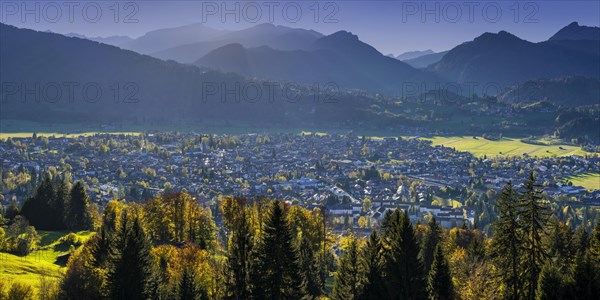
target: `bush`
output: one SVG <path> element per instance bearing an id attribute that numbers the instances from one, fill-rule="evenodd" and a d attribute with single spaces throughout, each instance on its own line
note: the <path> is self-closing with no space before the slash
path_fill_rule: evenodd
<path id="1" fill-rule="evenodd" d="M 34 293 L 33 289 L 30 285 L 19 283 L 13 283 L 9 290 L 8 291 L 6 300 L 24 300 L 33 299 Z"/>
<path id="2" fill-rule="evenodd" d="M 60 238 L 57 242 L 55 249 L 60 250 L 66 250 L 71 248 L 71 246 L 77 248 L 83 244 L 83 243 L 79 237 L 74 233 L 70 233 Z"/>
<path id="3" fill-rule="evenodd" d="M 4 247 L 5 251 L 19 254 L 20 255 L 27 255 L 32 251 L 36 249 L 39 239 L 39 237 L 34 227 L 29 225 L 26 219 L 21 216 L 14 217 L 13 223 L 8 229 L 6 233 L 6 237 Z"/>
<path id="4" fill-rule="evenodd" d="M 40 282 L 38 292 L 38 296 L 40 300 L 47 300 L 58 299 L 59 289 L 58 281 L 47 277 L 45 275 L 41 275 L 40 278 Z"/>

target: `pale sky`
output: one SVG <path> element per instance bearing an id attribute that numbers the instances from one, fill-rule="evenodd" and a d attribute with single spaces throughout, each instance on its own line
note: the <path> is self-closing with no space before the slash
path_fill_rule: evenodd
<path id="1" fill-rule="evenodd" d="M 268 22 L 285 26 L 312 29 L 327 35 L 342 29 L 358 35 L 361 40 L 370 44 L 385 54 L 392 53 L 396 55 L 406 51 L 431 49 L 435 51 L 447 50 L 465 41 L 469 41 L 485 32 L 508 31 L 524 39 L 536 42 L 546 40 L 558 30 L 574 21 L 586 26 L 600 26 L 600 1 L 367 1 L 145 1 L 4 1 L 0 2 L 0 21 L 11 25 L 45 31 L 49 30 L 60 33 L 76 33 L 92 36 L 126 35 L 132 37 L 137 37 L 151 30 L 178 26 L 200 22 L 217 29 L 240 29 Z"/>

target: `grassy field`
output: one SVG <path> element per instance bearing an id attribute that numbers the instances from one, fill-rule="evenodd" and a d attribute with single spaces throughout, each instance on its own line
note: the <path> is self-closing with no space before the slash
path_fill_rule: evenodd
<path id="1" fill-rule="evenodd" d="M 38 233 L 41 237 L 39 249 L 25 256 L 21 256 L 5 253 L 0 253 L 0 280 L 11 282 L 18 282 L 28 284 L 37 289 L 40 283 L 41 278 L 44 277 L 49 280 L 58 280 L 64 270 L 64 266 L 57 263 L 57 256 L 68 253 L 69 249 L 59 244 L 58 240 L 62 237 L 68 234 L 68 232 L 57 231 L 39 231 Z M 77 237 L 82 241 L 87 240 L 93 233 L 85 231 L 76 233 Z"/>
<path id="2" fill-rule="evenodd" d="M 587 174 L 582 174 L 575 176 L 567 177 L 566 179 L 572 182 L 574 186 L 581 186 L 589 190 L 600 190 L 600 173 L 585 173 Z"/>
<path id="3" fill-rule="evenodd" d="M 508 138 L 504 138 L 498 141 L 493 141 L 485 139 L 481 137 L 474 138 L 470 136 L 440 137 L 424 138 L 423 139 L 431 141 L 434 146 L 441 145 L 448 147 L 454 148 L 459 151 L 464 151 L 469 152 L 478 157 L 486 156 L 491 157 L 499 156 L 503 157 L 512 156 L 519 156 L 525 154 L 531 156 L 544 157 L 557 156 L 580 155 L 590 154 L 584 151 L 579 147 L 567 145 L 535 145 L 521 142 L 519 139 Z"/>

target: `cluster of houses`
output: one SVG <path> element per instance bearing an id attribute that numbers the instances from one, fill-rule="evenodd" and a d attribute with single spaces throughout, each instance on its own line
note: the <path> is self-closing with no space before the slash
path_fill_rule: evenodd
<path id="1" fill-rule="evenodd" d="M 344 218 L 356 226 L 359 217 L 367 218 L 373 223 L 379 222 L 386 211 L 399 208 L 408 211 L 414 220 L 433 216 L 445 227 L 461 226 L 466 222 L 473 222 L 473 211 L 467 207 L 441 207 L 433 205 L 423 197 L 441 187 L 492 189 L 499 190 L 510 180 L 516 183 L 524 182 L 530 169 L 537 172 L 539 181 L 549 195 L 567 195 L 575 197 L 590 205 L 600 203 L 600 191 L 588 191 L 580 187 L 565 185 L 563 179 L 573 175 L 600 171 L 600 160 L 599 156 L 581 157 L 577 156 L 545 158 L 529 157 L 486 159 L 445 147 L 432 147 L 429 142 L 414 138 L 365 138 L 352 135 L 280 134 L 262 135 L 250 134 L 235 136 L 210 136 L 193 133 L 183 134 L 156 133 L 138 136 L 104 135 L 82 137 L 18 138 L 0 141 L 1 164 L 4 173 L 43 172 L 55 167 L 59 172 L 70 171 L 74 180 L 85 180 L 93 200 L 101 204 L 116 197 L 139 201 L 168 189 L 183 189 L 208 205 L 219 195 L 267 196 L 307 207 L 326 207 L 332 216 Z M 2 191 L 5 200 L 22 197 L 16 189 Z M 366 209 L 364 203 L 368 197 L 372 205 Z M 399 183 L 400 176 L 404 178 L 404 184 Z"/>

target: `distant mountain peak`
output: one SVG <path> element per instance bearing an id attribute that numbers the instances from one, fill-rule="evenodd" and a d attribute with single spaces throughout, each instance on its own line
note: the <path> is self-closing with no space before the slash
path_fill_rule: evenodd
<path id="1" fill-rule="evenodd" d="M 334 47 L 343 47 L 351 45 L 356 45 L 362 43 L 359 39 L 357 35 L 352 34 L 352 33 L 347 31 L 341 30 L 329 35 L 323 37 L 317 40 L 314 44 L 318 47 L 325 47 L 329 48 Z"/>
<path id="2" fill-rule="evenodd" d="M 474 39 L 474 42 L 492 42 L 503 43 L 508 42 L 525 41 L 518 37 L 506 31 L 502 30 L 497 33 L 493 33 L 489 32 L 484 33 L 478 37 Z"/>
<path id="3" fill-rule="evenodd" d="M 315 41 L 313 45 L 313 49 L 327 49 L 337 51 L 342 54 L 347 55 L 361 53 L 361 55 L 367 54 L 367 53 L 380 55 L 383 56 L 380 52 L 370 45 L 359 40 L 358 36 L 350 32 L 342 30 L 321 38 Z"/>
<path id="4" fill-rule="evenodd" d="M 340 30 L 328 36 L 329 38 L 334 39 L 346 39 L 358 41 L 359 39 L 357 35 L 355 35 L 351 32 L 343 30 Z"/>
<path id="5" fill-rule="evenodd" d="M 395 58 L 402 61 L 417 58 L 426 55 L 434 54 L 435 53 L 433 50 L 429 49 L 425 50 L 421 50 L 411 51 L 405 52 L 401 54 L 396 57 Z"/>
<path id="6" fill-rule="evenodd" d="M 557 40 L 600 40 L 600 27 L 582 26 L 577 22 L 573 22 L 561 29 L 549 39 L 550 41 Z"/>
<path id="7" fill-rule="evenodd" d="M 267 23 L 261 23 L 253 27 L 256 28 L 274 28 L 279 27 L 271 23 L 265 22 Z M 283 27 L 285 26 L 280 26 Z"/>

